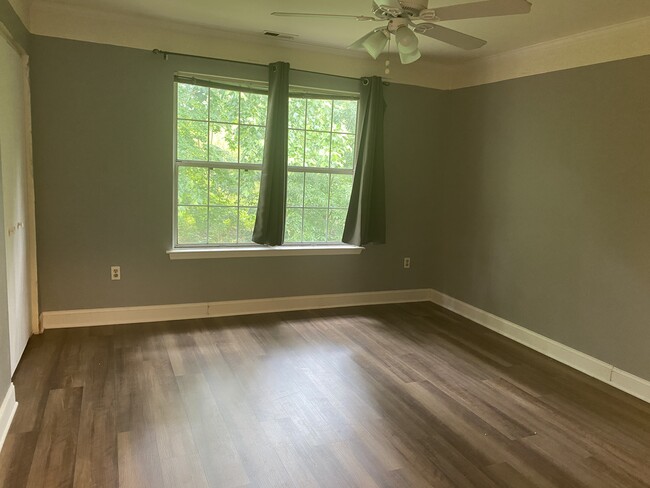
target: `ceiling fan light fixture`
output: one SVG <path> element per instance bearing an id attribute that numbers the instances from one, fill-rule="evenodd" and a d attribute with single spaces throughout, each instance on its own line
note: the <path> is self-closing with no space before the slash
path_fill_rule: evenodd
<path id="1" fill-rule="evenodd" d="M 421 56 L 421 52 L 417 48 L 415 51 L 406 53 L 399 52 L 400 60 L 402 64 L 410 64 L 418 60 Z"/>
<path id="2" fill-rule="evenodd" d="M 400 58 L 401 64 L 409 64 L 418 60 L 421 56 L 418 46 L 419 42 L 417 37 L 413 31 L 407 26 L 401 26 L 394 32 L 397 42 L 397 48 Z"/>
<path id="3" fill-rule="evenodd" d="M 419 42 L 417 37 L 413 31 L 406 26 L 398 28 L 395 32 L 398 50 L 401 53 L 411 53 L 418 50 L 418 46 Z"/>
<path id="4" fill-rule="evenodd" d="M 382 53 L 388 42 L 389 38 L 386 34 L 386 30 L 379 30 L 372 33 L 368 36 L 360 43 L 363 48 L 375 59 Z"/>

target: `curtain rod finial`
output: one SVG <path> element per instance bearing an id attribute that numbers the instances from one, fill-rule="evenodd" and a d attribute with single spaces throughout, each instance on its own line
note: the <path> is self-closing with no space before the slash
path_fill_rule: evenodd
<path id="1" fill-rule="evenodd" d="M 152 52 L 157 55 L 160 54 L 162 54 L 164 60 L 168 60 L 168 53 L 160 50 L 158 49 L 153 49 L 153 51 Z"/>

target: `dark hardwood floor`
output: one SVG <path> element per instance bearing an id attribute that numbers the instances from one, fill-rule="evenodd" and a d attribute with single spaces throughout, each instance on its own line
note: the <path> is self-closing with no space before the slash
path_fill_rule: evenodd
<path id="1" fill-rule="evenodd" d="M 31 339 L 14 379 L 20 405 L 0 458 L 0 485 L 7 487 L 219 487 L 512 487 L 650 487 L 650 406 L 431 304 L 419 303 L 137 325 L 49 331 Z"/>

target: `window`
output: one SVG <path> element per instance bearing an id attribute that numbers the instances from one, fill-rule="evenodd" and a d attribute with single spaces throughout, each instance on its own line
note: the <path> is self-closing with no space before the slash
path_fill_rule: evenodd
<path id="1" fill-rule="evenodd" d="M 289 142 L 286 222 L 285 231 L 285 243 L 341 242 L 342 234 L 352 186 L 357 109 L 358 102 L 354 100 L 307 98 L 290 98 L 289 109 Z"/>
<path id="2" fill-rule="evenodd" d="M 267 101 L 267 94 L 224 89 L 181 83 L 177 83 L 176 188 L 177 213 L 176 245 L 183 246 L 229 245 L 251 243 L 261 176 Z"/>
<path id="3" fill-rule="evenodd" d="M 251 245 L 260 185 L 266 120 L 267 96 L 264 91 L 234 87 L 206 86 L 178 81 L 176 85 L 176 205 L 175 246 L 180 247 L 207 247 Z M 358 100 L 302 94 L 291 97 L 289 108 L 289 152 L 286 227 L 285 240 L 287 244 L 340 243 L 352 185 Z"/>

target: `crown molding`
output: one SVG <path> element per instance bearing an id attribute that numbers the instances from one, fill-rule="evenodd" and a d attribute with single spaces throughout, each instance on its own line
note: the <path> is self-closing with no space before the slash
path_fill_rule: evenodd
<path id="1" fill-rule="evenodd" d="M 364 76 L 380 75 L 389 81 L 439 89 L 449 89 L 451 74 L 448 66 L 427 61 L 406 65 L 396 64 L 390 76 L 384 76 L 384 56 L 376 61 L 369 58 L 365 53 L 318 46 L 292 41 L 273 39 L 242 33 L 221 31 L 211 28 L 139 16 L 121 14 L 59 4 L 38 0 L 31 5 L 31 28 L 32 34 L 149 50 L 158 49 L 229 60 L 263 64 L 268 64 L 281 59 L 288 62 L 296 69 L 356 78 Z"/>
<path id="2" fill-rule="evenodd" d="M 26 28 L 30 30 L 31 26 L 30 17 L 30 12 L 31 4 L 30 0 L 7 0 L 16 13 Z"/>
<path id="3" fill-rule="evenodd" d="M 451 89 L 475 86 L 534 75 L 643 56 L 650 54 L 650 17 L 645 17 L 640 19 L 589 31 L 492 56 L 481 58 L 453 66 L 451 77 Z"/>

